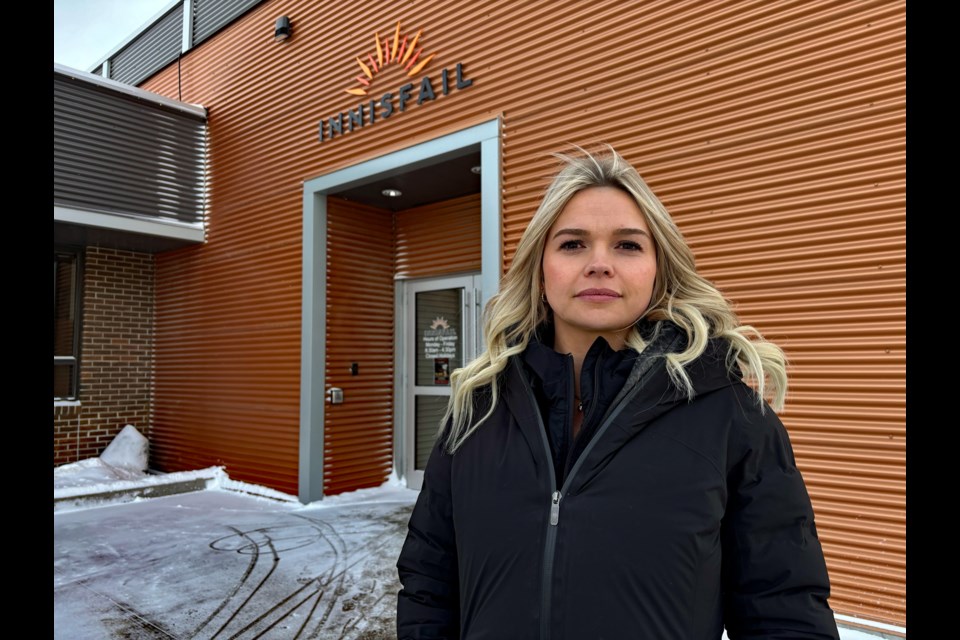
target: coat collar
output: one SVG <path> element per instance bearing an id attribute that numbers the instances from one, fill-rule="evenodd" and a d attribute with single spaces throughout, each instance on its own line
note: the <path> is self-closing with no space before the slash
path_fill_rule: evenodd
<path id="1" fill-rule="evenodd" d="M 671 322 L 647 323 L 640 328 L 648 343 L 647 348 L 633 360 L 633 364 L 625 383 L 609 404 L 597 432 L 576 464 L 580 467 L 576 472 L 570 489 L 577 490 L 605 465 L 607 460 L 657 418 L 689 399 L 671 381 L 666 370 L 664 355 L 679 352 L 685 347 L 686 334 Z M 522 356 L 513 356 L 505 372 L 504 399 L 508 409 L 518 424 L 538 466 L 545 465 L 552 455 L 545 434 L 540 412 L 522 364 Z M 739 378 L 729 376 L 725 363 L 726 341 L 711 339 L 703 355 L 686 369 L 694 385 L 695 396 L 732 384 Z"/>

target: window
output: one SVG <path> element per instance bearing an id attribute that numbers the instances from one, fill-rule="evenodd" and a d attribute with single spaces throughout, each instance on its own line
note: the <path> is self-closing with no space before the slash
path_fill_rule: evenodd
<path id="1" fill-rule="evenodd" d="M 54 400 L 76 399 L 77 395 L 79 359 L 80 271 L 80 254 L 76 251 L 54 249 L 54 338 L 53 342 L 54 362 L 54 379 L 53 390 Z"/>

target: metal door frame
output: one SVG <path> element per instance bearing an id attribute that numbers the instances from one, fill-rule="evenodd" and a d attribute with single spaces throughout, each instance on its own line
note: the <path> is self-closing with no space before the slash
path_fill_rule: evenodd
<path id="1" fill-rule="evenodd" d="M 324 419 L 326 398 L 325 366 L 326 356 L 326 290 L 327 220 L 326 195 L 375 180 L 380 176 L 435 163 L 439 159 L 467 148 L 479 148 L 481 153 L 481 275 L 483 304 L 498 291 L 502 268 L 500 175 L 501 171 L 500 120 L 498 116 L 493 119 L 308 180 L 303 183 L 303 236 L 301 336 L 300 430 L 298 497 L 304 504 L 323 498 Z M 402 436 L 394 426 L 394 470 L 398 475 L 404 467 Z"/>
<path id="2" fill-rule="evenodd" d="M 398 280 L 396 284 L 397 295 L 395 339 L 395 381 L 394 424 L 401 435 L 396 447 L 402 449 L 403 466 L 397 468 L 398 474 L 405 482 L 408 488 L 420 490 L 423 479 L 423 471 L 414 469 L 416 439 L 413 394 L 430 395 L 449 395 L 449 387 L 433 387 L 417 385 L 415 381 L 416 358 L 418 343 L 412 331 L 416 325 L 415 310 L 415 294 L 422 292 L 458 288 L 463 288 L 461 323 L 463 365 L 480 354 L 482 338 L 480 323 L 482 308 L 482 274 L 473 273 L 414 279 Z"/>

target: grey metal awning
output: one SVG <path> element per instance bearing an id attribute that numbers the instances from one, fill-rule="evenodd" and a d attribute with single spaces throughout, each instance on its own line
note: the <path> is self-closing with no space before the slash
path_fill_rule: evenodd
<path id="1" fill-rule="evenodd" d="M 91 244 L 142 251 L 157 252 L 203 241 L 207 186 L 206 163 L 206 108 L 184 103 L 86 72 L 55 64 L 54 73 L 54 243 Z"/>

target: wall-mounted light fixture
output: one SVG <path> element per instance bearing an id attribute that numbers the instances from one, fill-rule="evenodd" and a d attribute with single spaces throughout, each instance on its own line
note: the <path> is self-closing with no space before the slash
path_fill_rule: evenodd
<path id="1" fill-rule="evenodd" d="M 276 20 L 275 27 L 275 41 L 283 41 L 288 39 L 291 35 L 292 31 L 289 17 L 283 16 Z"/>

